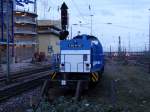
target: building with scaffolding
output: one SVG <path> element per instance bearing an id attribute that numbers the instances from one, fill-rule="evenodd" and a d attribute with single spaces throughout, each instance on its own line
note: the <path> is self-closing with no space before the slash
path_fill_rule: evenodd
<path id="1" fill-rule="evenodd" d="M 0 60 L 2 63 L 6 63 L 7 46 L 8 40 L 10 47 L 9 45 L 10 54 L 9 54 L 11 62 L 19 62 L 23 60 L 31 59 L 32 58 L 34 53 L 36 50 L 37 41 L 36 38 L 37 33 L 36 29 L 37 21 L 36 0 L 21 1 L 17 0 L 0 0 L 0 16 L 1 14 L 0 23 L 1 28 L 0 31 Z"/>
<path id="2" fill-rule="evenodd" d="M 13 26 L 14 28 L 13 24 L 14 26 L 13 22 L 14 24 L 13 13 L 13 1 L 11 0 L 0 0 L 0 17 L 1 15 L 0 20 L 0 64 L 2 63 L 6 63 L 7 51 L 8 46 L 9 48 L 10 53 L 9 56 L 12 57 L 13 57 L 13 51 L 14 35 L 14 31 Z M 10 60 L 11 62 L 11 59 Z"/>
<path id="3" fill-rule="evenodd" d="M 37 39 L 36 40 L 37 32 L 36 28 L 37 24 L 37 13 L 36 4 L 36 0 L 31 0 L 27 2 L 20 1 L 16 0 L 14 4 L 15 5 L 14 10 L 14 53 L 15 61 L 18 62 L 22 61 L 23 60 L 27 60 L 32 58 L 35 51 L 36 51 Z"/>

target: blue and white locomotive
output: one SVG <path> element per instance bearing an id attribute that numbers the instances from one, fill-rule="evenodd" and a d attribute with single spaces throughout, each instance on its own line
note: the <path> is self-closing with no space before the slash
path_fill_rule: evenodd
<path id="1" fill-rule="evenodd" d="M 58 72 L 53 74 L 52 79 L 58 80 L 58 78 L 61 82 L 61 85 L 65 85 L 69 84 L 69 81 L 76 81 L 81 80 L 95 83 L 99 81 L 104 70 L 104 58 L 103 49 L 101 44 L 97 38 L 93 36 L 87 35 L 77 35 L 79 36 L 75 36 L 73 39 L 67 40 L 61 40 L 60 43 L 60 55 L 59 70 Z M 56 75 L 57 73 L 57 77 Z"/>

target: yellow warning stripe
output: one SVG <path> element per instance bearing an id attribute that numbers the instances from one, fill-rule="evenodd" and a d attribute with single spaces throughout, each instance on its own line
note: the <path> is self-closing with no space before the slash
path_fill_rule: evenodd
<path id="1" fill-rule="evenodd" d="M 92 75 L 93 76 L 96 81 L 97 79 L 97 78 L 94 72 Z"/>
<path id="2" fill-rule="evenodd" d="M 94 73 L 92 73 L 92 81 L 94 82 L 98 81 L 98 74 Z"/>
<path id="3" fill-rule="evenodd" d="M 54 72 L 51 79 L 53 80 L 55 78 L 56 74 L 56 72 Z"/>
<path id="4" fill-rule="evenodd" d="M 94 79 L 93 74 L 92 72 L 92 77 L 91 77 L 93 82 L 95 82 L 95 77 Z"/>
<path id="5" fill-rule="evenodd" d="M 92 81 L 95 82 L 96 82 L 94 78 L 92 76 Z"/>

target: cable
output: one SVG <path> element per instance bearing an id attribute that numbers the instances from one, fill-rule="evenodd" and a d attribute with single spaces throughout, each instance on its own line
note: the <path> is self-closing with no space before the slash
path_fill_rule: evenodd
<path id="1" fill-rule="evenodd" d="M 72 6 L 75 6 L 75 7 L 81 18 L 86 24 L 88 22 L 85 22 L 85 18 L 86 19 L 80 11 L 77 5 L 74 0 L 69 0 L 72 2 Z M 74 4 L 75 5 L 73 5 L 73 4 Z"/>
<path id="2" fill-rule="evenodd" d="M 127 29 L 140 30 L 147 30 L 145 29 L 139 28 L 126 26 L 114 24 L 112 23 L 113 24 L 105 23 L 92 23 L 94 24 L 98 25 L 97 24 L 109 25 L 114 27 L 118 27 Z"/>

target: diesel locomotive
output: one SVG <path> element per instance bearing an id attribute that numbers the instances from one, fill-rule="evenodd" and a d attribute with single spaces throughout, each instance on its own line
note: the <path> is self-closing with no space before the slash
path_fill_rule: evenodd
<path id="1" fill-rule="evenodd" d="M 65 86 L 68 87 L 73 88 L 73 82 L 82 81 L 84 81 L 86 85 L 90 83 L 91 84 L 96 84 L 101 79 L 103 71 L 104 71 L 104 57 L 103 50 L 102 46 L 100 42 L 96 37 L 84 34 L 82 35 L 78 35 L 73 38 L 74 39 L 62 40 L 60 42 L 60 46 L 59 65 L 59 69 L 51 75 L 51 80 L 59 81 L 61 86 Z"/>

